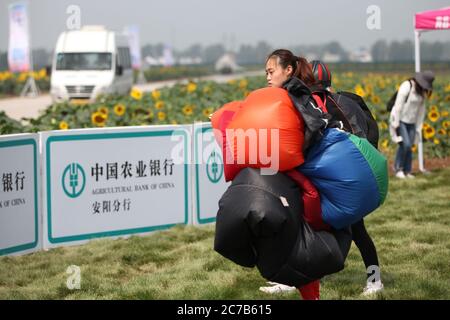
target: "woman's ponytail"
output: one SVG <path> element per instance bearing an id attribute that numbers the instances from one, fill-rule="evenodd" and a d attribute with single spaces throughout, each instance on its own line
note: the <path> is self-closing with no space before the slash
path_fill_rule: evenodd
<path id="1" fill-rule="evenodd" d="M 315 79 L 310 65 L 307 60 L 303 57 L 296 57 L 297 59 L 297 67 L 295 72 L 294 75 L 295 76 L 302 80 L 307 86 L 311 86 L 315 84 Z"/>

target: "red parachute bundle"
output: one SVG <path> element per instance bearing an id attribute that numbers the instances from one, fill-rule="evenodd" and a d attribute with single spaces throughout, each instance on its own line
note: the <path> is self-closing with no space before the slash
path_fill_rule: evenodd
<path id="1" fill-rule="evenodd" d="M 292 169 L 303 163 L 304 123 L 302 118 L 294 106 L 286 90 L 279 88 L 264 88 L 252 92 L 244 101 L 236 101 L 226 104 L 212 115 L 212 125 L 215 130 L 216 138 L 223 151 L 225 177 L 226 181 L 232 180 L 241 169 L 246 167 L 261 168 L 269 168 L 276 171 L 284 171 Z"/>

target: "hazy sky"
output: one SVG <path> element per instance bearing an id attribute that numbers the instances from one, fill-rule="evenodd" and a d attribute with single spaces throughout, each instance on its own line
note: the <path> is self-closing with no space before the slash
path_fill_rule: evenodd
<path id="1" fill-rule="evenodd" d="M 141 44 L 164 42 L 178 49 L 184 49 L 195 42 L 205 45 L 221 42 L 229 48 L 233 43 L 235 48 L 244 43 L 254 44 L 263 39 L 275 47 L 281 47 L 302 44 L 317 44 L 337 40 L 347 49 L 355 49 L 361 46 L 369 46 L 379 39 L 394 40 L 413 39 L 413 13 L 450 6 L 450 0 L 316 0 L 309 1 L 297 0 L 221 0 L 113 0 L 29 0 L 31 27 L 32 47 L 52 49 L 60 32 L 66 29 L 67 14 L 66 10 L 69 5 L 78 5 L 81 10 L 81 25 L 94 24 L 101 24 L 111 29 L 121 31 L 125 25 L 136 24 L 140 29 Z M 0 51 L 7 50 L 9 33 L 8 18 L 8 4 L 15 2 L 11 0 L 0 0 Z M 370 30 L 365 26 L 369 15 L 365 12 L 370 5 L 378 5 L 381 11 L 381 30 Z M 426 33 L 423 40 L 433 41 L 437 40 L 450 41 L 450 30 Z"/>

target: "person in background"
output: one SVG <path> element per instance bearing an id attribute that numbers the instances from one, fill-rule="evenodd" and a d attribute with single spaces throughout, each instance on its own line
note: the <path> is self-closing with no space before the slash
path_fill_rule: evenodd
<path id="1" fill-rule="evenodd" d="M 425 104 L 426 98 L 430 96 L 432 91 L 432 84 L 434 80 L 434 75 L 432 71 L 417 72 L 414 77 L 405 81 L 400 85 L 395 102 L 390 115 L 390 126 L 394 129 L 391 131 L 392 139 L 398 143 L 398 147 L 394 164 L 395 176 L 400 179 L 409 178 L 415 178 L 412 174 L 412 147 L 414 143 L 420 135 L 425 115 Z"/>

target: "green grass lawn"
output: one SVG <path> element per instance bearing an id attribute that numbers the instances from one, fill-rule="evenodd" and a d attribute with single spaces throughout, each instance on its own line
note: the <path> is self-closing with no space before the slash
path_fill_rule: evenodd
<path id="1" fill-rule="evenodd" d="M 214 225 L 204 227 L 176 227 L 168 231 L 156 233 L 148 236 L 114 240 L 106 239 L 93 241 L 83 246 L 60 248 L 19 257 L 0 257 L 0 299 L 300 299 L 297 292 L 276 295 L 268 295 L 257 290 L 266 283 L 256 269 L 241 268 L 213 251 Z M 400 181 L 392 178 L 386 203 L 366 219 L 366 225 L 376 244 L 378 250 L 385 291 L 376 297 L 380 299 L 450 299 L 450 168 L 434 171 L 431 175 L 420 175 L 414 180 Z M 361 293 L 365 282 L 365 271 L 358 249 L 353 245 L 343 272 L 326 277 L 322 280 L 321 295 L 322 299 L 362 299 Z M 81 290 L 69 290 L 66 285 L 67 277 L 66 270 L 71 264 L 81 267 Z"/>

